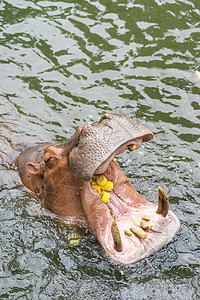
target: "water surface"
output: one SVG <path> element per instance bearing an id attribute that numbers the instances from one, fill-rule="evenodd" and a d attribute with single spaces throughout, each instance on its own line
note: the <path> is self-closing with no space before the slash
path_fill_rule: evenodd
<path id="1" fill-rule="evenodd" d="M 200 259 L 199 234 L 200 157 L 200 81 L 196 73 L 200 68 L 200 0 L 161 0 L 135 1 L 127 0 L 69 1 L 3 0 L 0 4 L 0 153 L 0 252 L 0 277 L 1 299 L 200 299 L 199 269 Z M 137 190 L 151 201 L 156 203 L 158 185 L 162 186 L 169 196 L 171 210 L 177 215 L 181 222 L 181 230 L 170 243 L 148 258 L 134 265 L 125 268 L 114 264 L 106 258 L 97 241 L 85 230 L 79 228 L 74 232 L 80 235 L 79 245 L 70 245 L 71 229 L 58 218 L 46 210 L 40 202 L 22 186 L 14 167 L 13 162 L 23 148 L 43 142 L 63 142 L 72 135 L 77 126 L 82 126 L 97 120 L 106 112 L 112 112 L 139 119 L 154 132 L 154 140 L 146 144 L 133 154 L 125 153 L 120 156 L 119 160 L 121 167 Z"/>

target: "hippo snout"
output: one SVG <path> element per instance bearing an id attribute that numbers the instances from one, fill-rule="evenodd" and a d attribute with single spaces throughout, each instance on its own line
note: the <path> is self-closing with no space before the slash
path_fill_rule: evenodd
<path id="1" fill-rule="evenodd" d="M 71 152 L 69 156 L 69 162 L 71 167 L 80 178 L 85 181 L 89 181 L 99 166 L 107 160 L 111 156 L 117 155 L 124 151 L 130 145 L 141 140 L 137 146 L 138 149 L 142 142 L 146 142 L 150 141 L 153 137 L 153 133 L 145 126 L 139 122 L 135 120 L 131 119 L 126 116 L 121 116 L 114 114 L 104 114 L 99 121 L 87 126 L 81 133 L 79 138 L 79 142 L 77 146 Z"/>

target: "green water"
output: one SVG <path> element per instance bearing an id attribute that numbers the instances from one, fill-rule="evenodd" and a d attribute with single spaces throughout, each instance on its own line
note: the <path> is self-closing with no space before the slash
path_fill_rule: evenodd
<path id="1" fill-rule="evenodd" d="M 195 72 L 200 70 L 200 0 L 175 0 L 113 1 L 109 0 L 49 1 L 8 0 L 0 2 L 0 189 L 0 299 L 174 299 L 200 299 L 199 267 L 200 263 L 199 228 L 200 170 L 200 80 Z M 63 222 L 45 209 L 41 203 L 22 186 L 17 173 L 14 168 L 13 161 L 25 146 L 45 142 L 62 142 L 71 136 L 76 127 L 98 120 L 104 112 L 123 114 L 139 119 L 154 132 L 154 140 L 146 144 L 133 154 L 123 153 L 119 159 L 121 167 L 137 190 L 149 200 L 156 204 L 157 187 L 161 185 L 169 196 L 171 210 L 177 215 L 181 222 L 181 229 L 172 241 L 158 252 L 146 259 L 132 266 L 125 268 L 114 264 L 106 258 L 97 241 L 86 230 L 76 229 L 80 235 L 79 245 L 72 247 L 69 242 L 70 230 Z"/>

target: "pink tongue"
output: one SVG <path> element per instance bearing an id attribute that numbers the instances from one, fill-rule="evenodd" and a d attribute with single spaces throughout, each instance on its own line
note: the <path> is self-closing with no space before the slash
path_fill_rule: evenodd
<path id="1" fill-rule="evenodd" d="M 111 197 L 107 203 L 107 207 L 109 208 L 110 212 L 113 217 L 114 218 L 118 218 L 122 215 L 129 211 L 130 209 L 127 205 L 127 204 L 122 201 L 112 190 L 110 193 Z"/>

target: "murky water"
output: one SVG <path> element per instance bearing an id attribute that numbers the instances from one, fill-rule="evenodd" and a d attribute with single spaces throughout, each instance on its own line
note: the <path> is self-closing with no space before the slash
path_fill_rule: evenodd
<path id="1" fill-rule="evenodd" d="M 151 0 L 145 1 L 119 0 L 93 0 L 54 1 L 2 0 L 0 4 L 1 15 L 0 76 L 0 214 L 1 221 L 0 232 L 1 269 L 0 276 L 1 299 L 200 299 L 199 267 L 200 263 L 199 230 L 200 168 L 200 81 L 196 73 L 200 68 L 200 0 Z M 169 196 L 171 209 L 181 220 L 181 229 L 172 241 L 158 252 L 141 262 L 126 268 L 114 264 L 106 258 L 97 241 L 86 231 L 77 228 L 80 238 L 78 246 L 70 244 L 70 229 L 60 220 L 46 210 L 22 185 L 12 163 L 24 146 L 44 142 L 64 141 L 71 136 L 77 126 L 98 120 L 104 112 L 113 112 L 139 119 L 153 131 L 155 136 L 153 141 L 145 145 L 133 154 L 123 153 L 119 160 L 122 168 L 138 191 L 156 204 L 156 194 L 158 185 L 162 186 Z"/>

